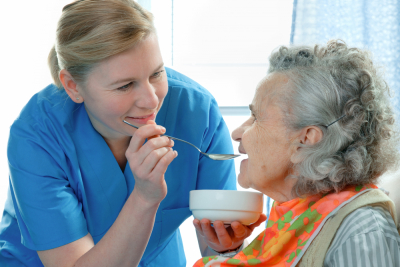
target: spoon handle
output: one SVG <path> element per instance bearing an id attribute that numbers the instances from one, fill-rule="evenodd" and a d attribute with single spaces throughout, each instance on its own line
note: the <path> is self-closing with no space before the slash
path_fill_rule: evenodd
<path id="1" fill-rule="evenodd" d="M 183 142 L 192 146 L 198 150 L 199 152 L 204 153 L 202 152 L 201 151 L 201 150 L 194 145 L 184 140 L 174 137 L 164 134 L 160 136 L 165 136 L 171 139 Z M 140 128 L 130 123 L 125 120 L 123 120 L 123 122 L 137 129 L 138 129 Z"/>
<path id="2" fill-rule="evenodd" d="M 139 129 L 139 127 L 134 125 L 130 123 L 125 120 L 123 120 L 123 122 L 137 129 Z"/>

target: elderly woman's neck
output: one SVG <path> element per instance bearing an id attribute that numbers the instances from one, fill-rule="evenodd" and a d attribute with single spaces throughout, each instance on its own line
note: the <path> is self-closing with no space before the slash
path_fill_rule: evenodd
<path id="1" fill-rule="evenodd" d="M 291 200 L 297 198 L 292 192 L 292 190 L 297 181 L 297 179 L 291 178 L 286 178 L 284 182 L 284 183 L 279 184 L 275 184 L 275 186 L 266 188 L 260 191 L 274 200 L 280 203 L 286 202 Z"/>

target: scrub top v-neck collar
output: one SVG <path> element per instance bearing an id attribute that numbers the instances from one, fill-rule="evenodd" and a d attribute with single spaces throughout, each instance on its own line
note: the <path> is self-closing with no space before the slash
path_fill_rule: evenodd
<path id="1" fill-rule="evenodd" d="M 74 124 L 76 127 L 74 131 L 76 146 L 77 150 L 81 152 L 81 164 L 86 165 L 85 168 L 80 168 L 93 173 L 90 175 L 85 175 L 85 179 L 91 179 L 88 182 L 100 183 L 104 194 L 107 199 L 110 206 L 110 210 L 114 210 L 116 205 L 122 207 L 128 195 L 128 189 L 126 179 L 109 147 L 101 135 L 93 127 L 83 104 L 80 105 L 73 119 L 77 121 Z M 103 151 L 100 154 L 99 151 Z M 126 173 L 127 168 L 125 168 Z"/>

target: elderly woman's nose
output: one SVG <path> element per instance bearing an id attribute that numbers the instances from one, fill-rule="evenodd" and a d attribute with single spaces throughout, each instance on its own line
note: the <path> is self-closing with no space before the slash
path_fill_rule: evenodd
<path id="1" fill-rule="evenodd" d="M 144 83 L 140 86 L 140 96 L 136 103 L 138 107 L 149 109 L 156 109 L 159 103 L 159 99 L 156 93 L 156 89 L 151 83 L 148 82 Z"/>
<path id="2" fill-rule="evenodd" d="M 231 136 L 234 141 L 240 142 L 244 131 L 244 129 L 243 125 L 241 125 L 232 132 Z"/>

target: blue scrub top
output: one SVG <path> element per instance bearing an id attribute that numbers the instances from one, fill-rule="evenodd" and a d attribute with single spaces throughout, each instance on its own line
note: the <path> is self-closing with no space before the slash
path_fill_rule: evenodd
<path id="1" fill-rule="evenodd" d="M 83 104 L 74 104 L 63 90 L 58 90 L 54 85 L 50 85 L 32 97 L 11 127 L 8 148 L 8 156 L 10 175 L 10 186 L 3 216 L 0 226 L 0 266 L 43 266 L 36 251 L 52 249 L 69 243 L 81 238 L 90 233 L 96 243 L 101 239 L 114 222 L 128 197 L 134 188 L 135 182 L 129 165 L 122 171 L 108 146 L 102 137 L 92 126 Z M 196 189 L 236 189 L 236 178 L 233 160 L 225 161 L 214 161 L 204 157 L 192 147 L 181 142 L 175 142 L 174 148 L 180 154 L 170 165 L 165 175 L 168 191 L 166 198 L 161 203 L 157 213 L 152 234 L 139 266 L 187 266 L 178 226 L 191 215 L 189 208 L 189 191 Z M 199 147 L 203 151 L 214 153 L 233 153 L 229 132 L 222 118 L 216 101 L 208 91 L 194 81 L 171 69 L 167 69 L 169 91 L 159 112 L 156 119 L 157 124 L 165 126 L 167 130 L 166 134 L 189 141 Z"/>

